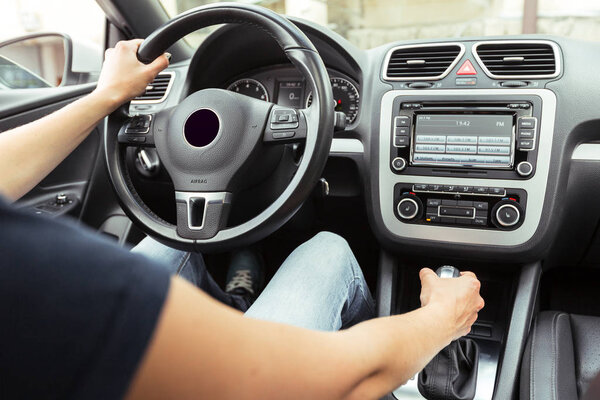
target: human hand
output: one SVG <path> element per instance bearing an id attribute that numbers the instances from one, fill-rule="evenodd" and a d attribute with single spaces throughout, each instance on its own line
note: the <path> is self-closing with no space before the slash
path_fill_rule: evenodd
<path id="1" fill-rule="evenodd" d="M 119 41 L 114 48 L 107 49 L 105 53 L 105 59 L 95 92 L 101 95 L 104 99 L 108 100 L 113 108 L 116 108 L 125 102 L 143 93 L 148 85 L 153 81 L 157 74 L 166 68 L 169 64 L 168 56 L 164 54 L 159 57 L 151 63 L 147 65 L 139 61 L 137 57 L 137 52 L 140 45 L 143 41 L 141 38 L 128 41 Z"/>
<path id="2" fill-rule="evenodd" d="M 422 307 L 427 307 L 434 308 L 442 312 L 439 314 L 448 317 L 445 321 L 447 324 L 453 341 L 469 333 L 473 324 L 476 320 L 478 316 L 478 312 L 484 307 L 484 301 L 479 292 L 481 284 L 473 272 L 461 272 L 461 276 L 457 278 L 439 278 L 435 272 L 428 268 L 423 268 L 419 274 L 422 286 L 420 297 Z"/>

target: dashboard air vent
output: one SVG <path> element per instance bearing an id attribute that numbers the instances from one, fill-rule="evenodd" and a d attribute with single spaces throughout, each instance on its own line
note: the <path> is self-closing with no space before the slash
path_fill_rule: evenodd
<path id="1" fill-rule="evenodd" d="M 479 63 L 489 77 L 504 79 L 527 78 L 551 78 L 559 75 L 558 56 L 556 45 L 550 42 L 538 41 L 501 41 L 497 42 L 484 42 L 475 44 L 473 51 Z"/>
<path id="2" fill-rule="evenodd" d="M 161 72 L 157 76 L 151 84 L 147 86 L 146 91 L 141 95 L 132 100 L 132 103 L 136 104 L 153 103 L 159 103 L 163 101 L 166 97 L 173 83 L 174 73 L 172 72 Z"/>
<path id="3" fill-rule="evenodd" d="M 435 80 L 444 78 L 456 64 L 460 58 L 464 53 L 464 46 L 461 44 L 443 44 L 404 46 L 397 47 L 390 50 L 386 58 L 384 77 L 387 80 Z"/>

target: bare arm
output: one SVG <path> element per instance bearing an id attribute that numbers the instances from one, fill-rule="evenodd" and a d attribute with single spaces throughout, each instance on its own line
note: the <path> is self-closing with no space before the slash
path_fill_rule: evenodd
<path id="1" fill-rule="evenodd" d="M 0 134 L 0 194 L 13 201 L 24 195 L 36 185 L 76 148 L 99 122 L 121 104 L 140 94 L 159 72 L 169 64 L 167 58 L 163 55 L 149 65 L 144 65 L 137 60 L 136 53 L 141 40 L 119 42 L 114 49 L 107 50 L 106 58 L 97 87 L 92 93 L 41 119 Z"/>
<path id="2" fill-rule="evenodd" d="M 452 340 L 467 333 L 484 303 L 479 296 L 478 280 L 469 275 L 444 283 L 429 269 L 421 273 L 424 288 L 423 307 L 407 314 L 368 321 L 342 332 L 318 332 L 275 323 L 251 319 L 215 301 L 180 279 L 173 278 L 170 292 L 152 342 L 132 384 L 128 396 L 129 400 L 170 398 L 185 399 L 209 398 L 214 399 L 377 399 L 405 382 L 426 365 L 431 358 Z"/>

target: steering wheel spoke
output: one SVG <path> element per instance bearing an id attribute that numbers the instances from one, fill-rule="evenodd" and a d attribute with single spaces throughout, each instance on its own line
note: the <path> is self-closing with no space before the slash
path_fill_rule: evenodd
<path id="1" fill-rule="evenodd" d="M 271 109 L 264 133 L 263 140 L 266 143 L 290 143 L 302 141 L 306 139 L 307 131 L 307 120 L 305 110 L 297 110 L 292 108 L 275 105 Z"/>
<path id="2" fill-rule="evenodd" d="M 229 213 L 232 197 L 232 193 L 228 192 L 188 192 L 176 191 L 177 218 L 177 234 L 183 238 L 196 240 L 209 239 L 213 237 L 225 227 Z"/>

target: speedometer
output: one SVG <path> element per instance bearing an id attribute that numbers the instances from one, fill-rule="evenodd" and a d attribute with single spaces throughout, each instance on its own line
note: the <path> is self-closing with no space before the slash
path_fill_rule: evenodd
<path id="1" fill-rule="evenodd" d="M 330 80 L 332 87 L 335 106 L 335 111 L 342 111 L 346 116 L 347 125 L 351 125 L 355 121 L 359 108 L 359 93 L 355 85 L 348 80 L 343 78 L 331 78 Z M 306 107 L 308 108 L 312 102 L 312 92 L 307 96 Z"/>
<path id="2" fill-rule="evenodd" d="M 241 79 L 232 83 L 227 89 L 228 90 L 268 102 L 269 98 L 268 93 L 265 87 L 258 81 L 254 79 Z"/>

